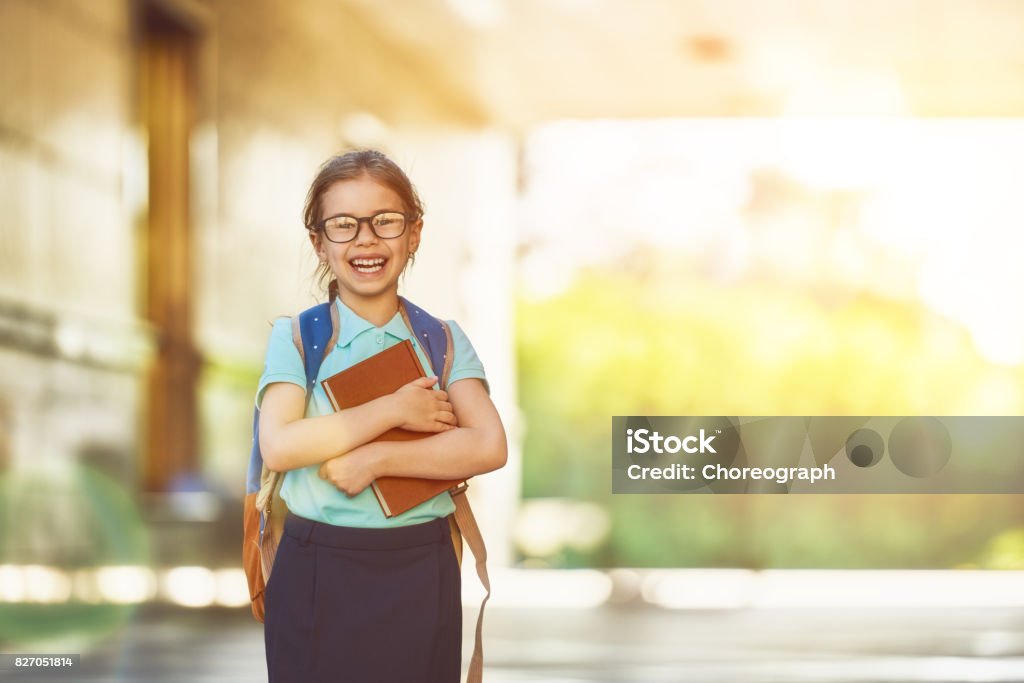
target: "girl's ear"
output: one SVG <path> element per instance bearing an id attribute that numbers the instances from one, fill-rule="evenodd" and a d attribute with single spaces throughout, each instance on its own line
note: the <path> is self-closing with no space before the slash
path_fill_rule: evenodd
<path id="1" fill-rule="evenodd" d="M 413 253 L 418 250 L 420 242 L 420 237 L 423 223 L 421 218 L 410 224 L 410 229 L 409 252 Z"/>
<path id="2" fill-rule="evenodd" d="M 313 247 L 314 251 L 320 260 L 323 261 L 326 259 L 326 255 L 323 251 L 319 237 L 319 233 L 311 229 L 308 233 L 309 238 Z"/>

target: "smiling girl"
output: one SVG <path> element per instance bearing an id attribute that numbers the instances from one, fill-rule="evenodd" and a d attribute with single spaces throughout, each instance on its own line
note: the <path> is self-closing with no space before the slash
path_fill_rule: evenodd
<path id="1" fill-rule="evenodd" d="M 269 681 L 403 681 L 456 683 L 461 669 L 461 579 L 448 519 L 456 507 L 446 491 L 399 515 L 386 518 L 369 485 L 376 478 L 390 476 L 461 479 L 501 468 L 507 459 L 506 434 L 489 394 L 483 367 L 467 337 L 454 321 L 448 321 L 454 353 L 446 391 L 436 387 L 437 377 L 423 378 L 359 406 L 335 412 L 320 385 L 320 381 L 405 339 L 411 340 L 423 367 L 431 367 L 427 356 L 403 320 L 397 282 L 420 246 L 424 209 L 410 181 L 397 165 L 377 150 L 359 150 L 332 158 L 321 167 L 307 195 L 303 218 L 323 276 L 332 276 L 327 293 L 339 316 L 336 345 L 328 350 L 307 409 L 304 364 L 293 341 L 289 319 L 275 321 L 256 400 L 260 408 L 259 441 L 266 467 L 285 474 L 280 493 L 290 510 L 265 595 L 265 639 Z M 373 441 L 394 426 L 432 434 L 413 441 Z"/>

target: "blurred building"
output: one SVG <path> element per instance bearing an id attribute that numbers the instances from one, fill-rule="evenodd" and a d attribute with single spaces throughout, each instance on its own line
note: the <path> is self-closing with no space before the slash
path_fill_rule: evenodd
<path id="1" fill-rule="evenodd" d="M 408 172 L 426 204 L 423 248 L 403 287 L 412 299 L 440 317 L 457 319 L 473 340 L 490 378 L 494 399 L 515 439 L 514 376 L 511 327 L 512 203 L 516 188 L 514 138 L 487 128 L 487 117 L 472 93 L 418 63 L 415 52 L 377 30 L 343 1 L 298 3 L 177 0 L 0 0 L 0 377 L 0 469 L 62 471 L 79 464 L 110 478 L 136 503 L 152 536 L 154 565 L 237 566 L 240 558 L 241 502 L 251 434 L 252 403 L 273 316 L 293 314 L 326 297 L 312 277 L 316 266 L 300 217 L 307 187 L 325 158 L 356 144 L 382 147 Z M 507 531 L 518 495 L 517 456 L 513 443 L 511 466 L 474 486 L 480 522 L 490 529 L 493 562 L 508 562 Z M 58 533 L 46 549 L 21 545 L 8 533 L 0 564 L 70 564 Z M 32 527 L 65 504 L 30 494 L 31 482 L 5 523 Z"/>

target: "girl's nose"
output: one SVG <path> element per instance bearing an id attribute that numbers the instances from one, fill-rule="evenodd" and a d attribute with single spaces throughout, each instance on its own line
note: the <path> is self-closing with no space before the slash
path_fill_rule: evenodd
<path id="1" fill-rule="evenodd" d="M 369 220 L 359 221 L 357 228 L 357 234 L 355 240 L 356 244 L 375 243 L 378 239 Z"/>

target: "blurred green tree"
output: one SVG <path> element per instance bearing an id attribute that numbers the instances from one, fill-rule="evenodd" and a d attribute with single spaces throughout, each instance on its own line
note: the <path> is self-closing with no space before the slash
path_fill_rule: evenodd
<path id="1" fill-rule="evenodd" d="M 916 496 L 870 495 L 812 496 L 610 495 L 610 428 L 612 415 L 832 415 L 993 414 L 989 386 L 1024 385 L 1021 369 L 997 367 L 980 357 L 964 329 L 913 302 L 893 301 L 871 295 L 758 282 L 721 287 L 682 273 L 646 274 L 628 266 L 585 269 L 566 292 L 543 300 L 520 300 L 517 308 L 519 391 L 526 422 L 522 497 L 552 497 L 599 502 L 611 516 L 611 530 L 605 542 L 588 554 L 565 549 L 543 559 L 557 566 L 942 567 L 976 564 L 990 538 L 1010 528 L 1024 526 L 1024 509 L 1018 496 Z M 1001 397 L 1000 414 L 1021 414 L 1020 391 Z"/>

